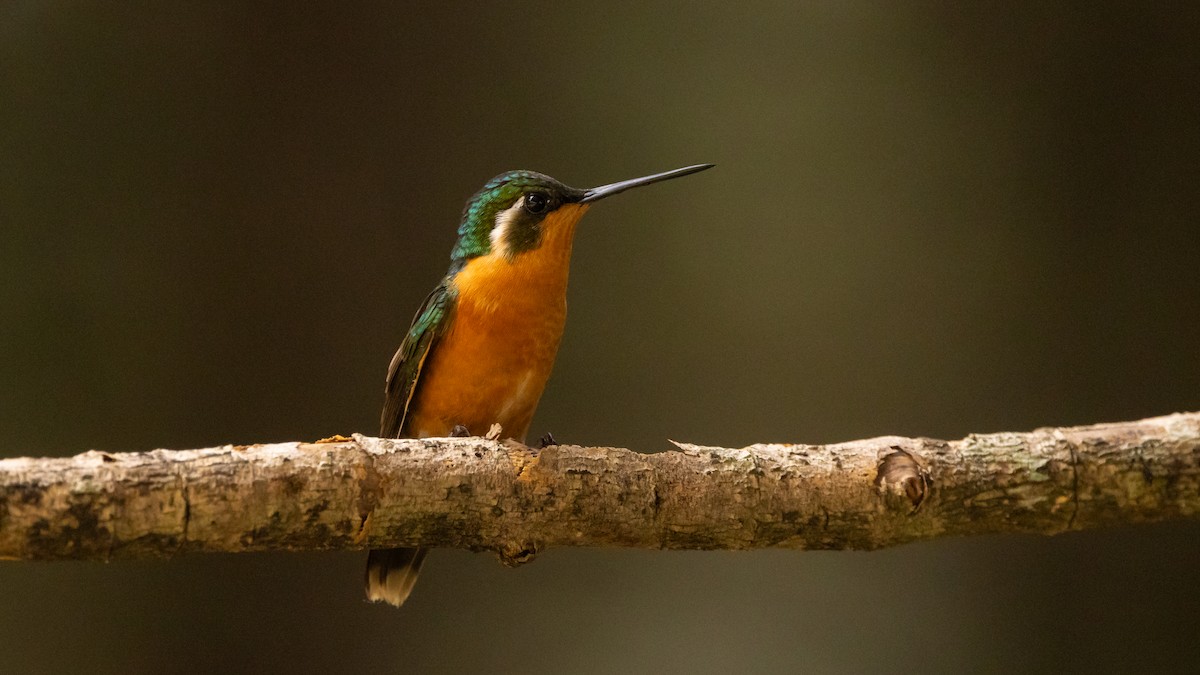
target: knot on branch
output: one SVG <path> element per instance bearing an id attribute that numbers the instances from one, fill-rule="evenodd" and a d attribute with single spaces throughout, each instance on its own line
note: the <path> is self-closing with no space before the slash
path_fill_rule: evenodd
<path id="1" fill-rule="evenodd" d="M 884 499 L 885 506 L 893 510 L 907 510 L 910 515 L 915 514 L 924 502 L 929 490 L 931 478 L 923 460 L 918 456 L 897 446 L 892 446 L 893 451 L 882 458 L 879 463 L 874 485 Z"/>
<path id="2" fill-rule="evenodd" d="M 533 561 L 541 549 L 536 543 L 530 542 L 521 543 L 515 542 L 508 542 L 497 549 L 497 554 L 501 563 L 509 567 L 516 567 Z"/>

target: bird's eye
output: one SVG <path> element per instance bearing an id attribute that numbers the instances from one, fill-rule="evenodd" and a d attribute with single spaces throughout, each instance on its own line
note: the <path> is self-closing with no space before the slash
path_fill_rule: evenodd
<path id="1" fill-rule="evenodd" d="M 549 199 L 546 194 L 539 192 L 532 192 L 524 196 L 524 208 L 529 212 L 533 214 L 540 214 L 546 211 L 549 205 Z"/>

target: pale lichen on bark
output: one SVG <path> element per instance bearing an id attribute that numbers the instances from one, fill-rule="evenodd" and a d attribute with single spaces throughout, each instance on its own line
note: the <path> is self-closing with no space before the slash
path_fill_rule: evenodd
<path id="1" fill-rule="evenodd" d="M 762 444 L 736 450 L 679 443 L 677 451 L 645 454 L 619 448 L 553 446 L 537 451 L 519 444 L 476 438 L 389 440 L 362 436 L 321 443 L 289 443 L 130 453 L 88 452 L 68 459 L 0 459 L 0 557 L 15 559 L 100 559 L 175 555 L 193 551 L 313 550 L 420 545 L 496 551 L 507 564 L 521 563 L 546 547 L 567 545 L 689 549 L 871 549 L 940 536 L 1009 532 L 1054 534 L 1066 530 L 1200 516 L 1200 413 L 1185 413 L 1133 422 L 970 436 L 959 441 L 886 437 L 830 445 Z"/>

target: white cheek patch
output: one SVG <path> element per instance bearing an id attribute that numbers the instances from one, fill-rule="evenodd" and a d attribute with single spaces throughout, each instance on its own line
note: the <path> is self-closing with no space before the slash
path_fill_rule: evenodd
<path id="1" fill-rule="evenodd" d="M 495 219 L 495 223 L 489 235 L 492 253 L 509 256 L 508 242 L 508 234 L 520 211 L 523 207 L 523 199 L 518 199 L 511 207 L 497 214 Z"/>

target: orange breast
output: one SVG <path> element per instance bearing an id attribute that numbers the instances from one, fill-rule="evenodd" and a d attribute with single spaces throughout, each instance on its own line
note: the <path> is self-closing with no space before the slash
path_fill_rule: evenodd
<path id="1" fill-rule="evenodd" d="M 449 330 L 434 346 L 423 367 L 405 425 L 404 435 L 419 437 L 448 435 L 455 425 L 463 425 L 474 435 L 483 435 L 494 422 L 503 426 L 503 436 L 523 441 L 554 363 L 566 319 L 566 292 L 574 227 L 588 207 L 567 204 L 545 218 L 540 246 L 510 259 L 496 253 L 470 260 L 453 280 L 458 296 Z"/>

